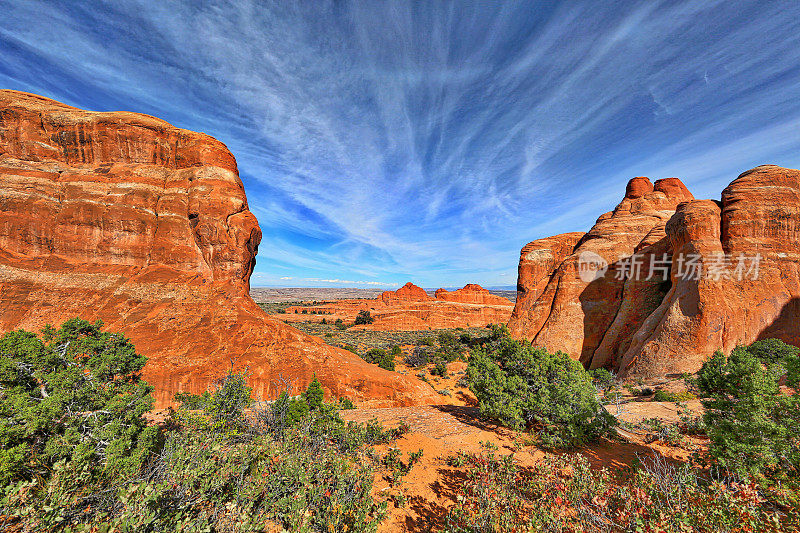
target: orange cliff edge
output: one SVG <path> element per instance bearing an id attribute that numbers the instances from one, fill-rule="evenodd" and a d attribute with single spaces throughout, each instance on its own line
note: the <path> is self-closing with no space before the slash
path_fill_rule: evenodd
<path id="1" fill-rule="evenodd" d="M 148 359 L 142 376 L 154 386 L 158 409 L 167 406 L 177 391 L 201 393 L 226 370 L 248 368 L 255 398 L 274 398 L 288 383 L 295 393 L 305 387 L 316 372 L 328 398 L 346 396 L 368 405 L 406 405 L 437 402 L 437 397 L 429 386 L 367 363 L 347 351 L 337 349 L 267 316 L 248 296 L 249 282 L 262 232 L 250 211 L 234 157 L 224 144 L 207 135 L 180 129 L 150 116 L 126 112 L 99 113 L 80 110 L 40 96 L 5 89 L 0 96 L 0 330 L 35 329 L 76 316 L 92 321 L 102 318 L 108 330 L 123 332 Z"/>

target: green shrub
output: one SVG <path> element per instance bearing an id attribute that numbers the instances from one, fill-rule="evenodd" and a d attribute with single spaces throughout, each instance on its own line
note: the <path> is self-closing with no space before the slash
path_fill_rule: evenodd
<path id="1" fill-rule="evenodd" d="M 753 354 L 745 347 L 740 346 L 734 349 L 727 358 L 720 350 L 704 363 L 698 375 L 697 383 L 705 410 L 704 421 L 710 441 L 709 452 L 719 465 L 742 477 L 753 475 L 790 474 L 800 468 L 800 396 L 796 387 L 792 395 L 781 392 L 778 382 L 783 373 L 780 365 L 764 366 L 760 357 Z"/>
<path id="2" fill-rule="evenodd" d="M 251 388 L 247 386 L 247 371 L 238 372 L 228 371 L 225 376 L 215 382 L 215 390 L 211 395 L 204 410 L 211 418 L 216 427 L 223 427 L 228 428 L 241 427 L 244 423 L 244 409 L 251 404 Z"/>
<path id="3" fill-rule="evenodd" d="M 516 429 L 527 428 L 536 429 L 545 444 L 555 446 L 575 445 L 592 440 L 608 431 L 613 421 L 598 399 L 591 377 L 579 362 L 560 352 L 551 353 L 544 349 L 534 347 L 528 342 L 503 337 L 496 348 L 476 349 L 471 356 L 467 370 L 470 388 L 477 397 L 482 415 L 495 419 L 503 424 Z"/>
<path id="4" fill-rule="evenodd" d="M 395 369 L 394 356 L 383 349 L 378 348 L 374 348 L 367 351 L 362 357 L 365 360 L 370 363 L 376 364 L 381 368 L 392 371 Z"/>
<path id="5" fill-rule="evenodd" d="M 207 405 L 210 398 L 210 391 L 204 391 L 203 393 L 198 395 L 185 392 L 179 392 L 174 395 L 173 400 L 185 409 L 192 410 L 204 409 Z"/>
<path id="6" fill-rule="evenodd" d="M 606 369 L 600 368 L 593 370 L 589 372 L 596 387 L 604 393 L 606 393 L 612 389 L 617 385 L 616 379 L 614 375 Z"/>
<path id="7" fill-rule="evenodd" d="M 655 391 L 652 401 L 657 402 L 671 402 L 678 403 L 696 399 L 696 395 L 689 391 L 677 392 L 665 391 L 660 389 Z"/>
<path id="8" fill-rule="evenodd" d="M 789 345 L 778 339 L 764 339 L 752 343 L 746 350 L 753 355 L 764 364 L 772 364 L 787 361 L 791 359 L 796 359 L 800 353 L 800 349 L 794 346 Z"/>
<path id="9" fill-rule="evenodd" d="M 434 346 L 435 342 L 433 338 L 431 337 L 425 337 L 416 342 L 418 345 L 427 346 Z"/>
<path id="10" fill-rule="evenodd" d="M 351 401 L 348 397 L 344 397 L 344 396 L 339 398 L 339 403 L 338 405 L 339 409 L 344 410 L 348 410 L 355 409 L 356 407 L 352 400 Z"/>
<path id="11" fill-rule="evenodd" d="M 458 343 L 458 338 L 454 332 L 445 330 L 438 334 L 438 341 L 441 346 L 450 346 L 454 345 Z"/>
<path id="12" fill-rule="evenodd" d="M 83 472 L 88 481 L 137 471 L 156 446 L 157 428 L 148 426 L 143 416 L 153 406 L 152 387 L 140 379 L 139 373 L 146 361 L 126 338 L 120 334 L 101 331 L 102 322 L 91 323 L 75 318 L 65 322 L 57 331 L 48 325 L 39 336 L 21 329 L 8 333 L 0 339 L 0 475 L 0 486 L 20 480 L 49 479 L 56 465 L 69 464 L 72 469 Z"/>
<path id="13" fill-rule="evenodd" d="M 443 361 L 439 360 L 435 364 L 433 368 L 429 371 L 432 375 L 439 376 L 443 378 L 447 377 L 447 369 L 446 365 Z"/>
<path id="14" fill-rule="evenodd" d="M 728 483 L 703 478 L 701 472 L 687 465 L 673 466 L 660 456 L 644 459 L 629 476 L 621 472 L 614 477 L 608 469 L 593 469 L 585 455 L 548 455 L 529 468 L 520 467 L 512 456 L 497 455 L 490 449 L 480 454 L 460 453 L 447 459 L 448 466 L 464 469 L 464 475 L 454 487 L 456 503 L 448 509 L 441 533 L 490 532 L 504 533 L 537 531 L 588 532 L 637 531 L 681 533 L 796 531 L 798 520 L 795 512 L 779 513 L 752 484 Z"/>
<path id="15" fill-rule="evenodd" d="M 361 325 L 372 324 L 374 320 L 369 311 L 367 310 L 360 310 L 353 324 L 357 325 Z"/>
<path id="16" fill-rule="evenodd" d="M 317 410 L 323 405 L 324 392 L 319 381 L 317 379 L 315 374 L 307 389 L 303 394 L 303 398 L 306 402 L 310 410 Z"/>

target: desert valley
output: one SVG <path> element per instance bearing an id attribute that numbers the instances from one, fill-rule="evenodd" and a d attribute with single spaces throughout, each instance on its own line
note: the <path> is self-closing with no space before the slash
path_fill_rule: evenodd
<path id="1" fill-rule="evenodd" d="M 465 197 L 409 194 L 435 206 L 422 213 L 414 203 L 403 214 L 417 237 L 400 244 L 401 224 L 385 212 L 421 180 L 395 178 L 402 158 L 383 136 L 378 143 L 389 154 L 380 165 L 392 187 L 366 191 L 377 212 L 363 219 L 343 196 L 339 202 L 358 224 L 343 238 L 329 236 L 349 222 L 320 199 L 329 191 L 307 191 L 303 163 L 279 175 L 290 187 L 253 179 L 251 157 L 280 151 L 276 144 L 244 145 L 231 127 L 233 144 L 145 113 L 151 108 L 96 111 L 28 91 L 1 89 L 0 102 L 0 531 L 17 532 L 528 532 L 745 532 L 800 531 L 800 170 L 771 164 L 707 172 L 714 163 L 691 157 L 703 179 L 644 177 L 629 173 L 594 186 L 519 182 L 544 201 L 528 208 L 529 197 L 508 199 L 495 182 L 469 197 L 492 211 L 468 211 Z M 335 166 L 344 142 L 319 122 L 299 145 Z M 519 262 L 508 265 L 487 253 L 506 241 L 492 232 L 498 221 L 507 221 Z M 464 209 L 466 225 L 454 225 L 446 244 L 429 223 Z M 564 198 L 590 213 L 586 219 L 563 213 L 536 219 L 548 201 L 564 210 Z M 420 158 L 425 163 L 444 150 L 441 130 Z M 267 97 L 267 114 L 306 114 L 312 102 L 288 112 Z M 431 72 L 458 86 L 470 69 Z M 230 91 L 252 91 L 246 75 L 230 76 Z M 494 164 L 517 130 L 513 128 L 489 160 Z M 464 155 L 478 141 L 475 133 L 453 153 Z M 342 264 L 365 279 L 339 280 Z M 374 74 L 358 71 L 352 94 Z M 524 156 L 531 166 L 549 141 Z M 220 119 L 244 114 L 219 105 Z M 330 178 L 331 192 L 354 174 Z M 358 120 L 348 115 L 347 126 L 365 135 Z M 299 120 L 283 131 L 290 135 L 308 125 Z M 499 73 L 495 91 L 512 90 Z M 491 235 L 492 245 L 480 245 L 474 235 Z M 515 66 L 547 60 L 535 54 Z M 444 92 L 424 105 L 444 105 Z M 273 67 L 289 57 L 270 56 Z M 217 63 L 206 75 L 221 77 Z M 571 173 L 573 161 L 558 160 Z"/>

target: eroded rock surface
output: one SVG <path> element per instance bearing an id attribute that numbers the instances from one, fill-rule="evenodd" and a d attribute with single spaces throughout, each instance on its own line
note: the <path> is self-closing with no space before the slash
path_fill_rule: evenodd
<path id="1" fill-rule="evenodd" d="M 228 369 L 248 367 L 255 397 L 272 398 L 287 385 L 303 389 L 315 373 L 330 396 L 346 395 L 371 404 L 406 405 L 436 401 L 429 387 L 383 370 L 268 317 L 247 294 L 261 233 L 254 215 L 250 212 L 235 160 L 224 144 L 204 134 L 180 129 L 153 117 L 128 112 L 96 113 L 76 109 L 43 97 L 12 91 L 0 92 L 0 330 L 33 329 L 78 315 L 89 320 L 102 319 L 110 330 L 123 331 L 149 360 L 142 374 L 155 387 L 158 406 L 165 406 L 177 391 L 201 392 Z"/>
<path id="2" fill-rule="evenodd" d="M 650 376 L 697 370 L 705 358 L 718 349 L 728 351 L 740 343 L 749 343 L 759 338 L 777 337 L 794 344 L 800 342 L 798 321 L 800 286 L 798 267 L 798 217 L 800 210 L 800 172 L 765 164 L 741 175 L 723 191 L 721 202 L 695 199 L 678 179 L 660 180 L 651 185 L 647 178 L 634 178 L 627 186 L 625 197 L 613 212 L 601 216 L 593 228 L 583 236 L 574 233 L 534 241 L 523 248 L 520 260 L 517 303 L 509 325 L 513 334 L 554 350 L 565 350 L 591 368 L 608 367 L 627 375 Z M 598 257 L 610 266 L 593 279 L 587 264 Z"/>

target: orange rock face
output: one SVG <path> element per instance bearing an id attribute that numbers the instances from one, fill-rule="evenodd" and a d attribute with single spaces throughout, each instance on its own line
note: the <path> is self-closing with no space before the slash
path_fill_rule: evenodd
<path id="1" fill-rule="evenodd" d="M 705 358 L 718 349 L 728 351 L 739 344 L 773 336 L 800 345 L 800 271 L 800 251 L 797 237 L 800 214 L 800 172 L 773 166 L 762 166 L 742 174 L 722 192 L 722 201 L 695 200 L 677 179 L 657 180 L 651 191 L 645 178 L 635 178 L 628 185 L 625 198 L 613 213 L 603 215 L 587 235 L 570 234 L 534 241 L 522 249 L 519 272 L 518 300 L 509 326 L 515 336 L 531 339 L 534 343 L 570 353 L 590 368 L 609 367 L 627 376 L 650 376 L 697 370 Z M 593 258 L 608 262 L 608 270 L 589 267 Z"/>
<path id="2" fill-rule="evenodd" d="M 328 395 L 399 405 L 437 401 L 429 388 L 378 368 L 270 318 L 249 298 L 248 289 L 261 232 L 248 206 L 234 158 L 222 143 L 204 134 L 181 130 L 153 117 L 126 112 L 98 113 L 82 111 L 39 96 L 13 91 L 0 92 L 0 330 L 33 329 L 75 316 L 104 320 L 108 329 L 124 332 L 149 359 L 142 374 L 155 387 L 158 406 L 164 407 L 178 390 L 199 393 L 229 368 L 248 367 L 255 397 L 272 398 L 287 385 L 303 389 L 316 373 Z"/>
<path id="3" fill-rule="evenodd" d="M 480 305 L 499 305 L 508 306 L 513 305 L 511 301 L 500 296 L 491 293 L 479 285 L 475 284 L 467 284 L 462 289 L 458 289 L 454 291 L 448 291 L 442 288 L 438 289 L 435 293 L 435 298 L 439 300 Z"/>

